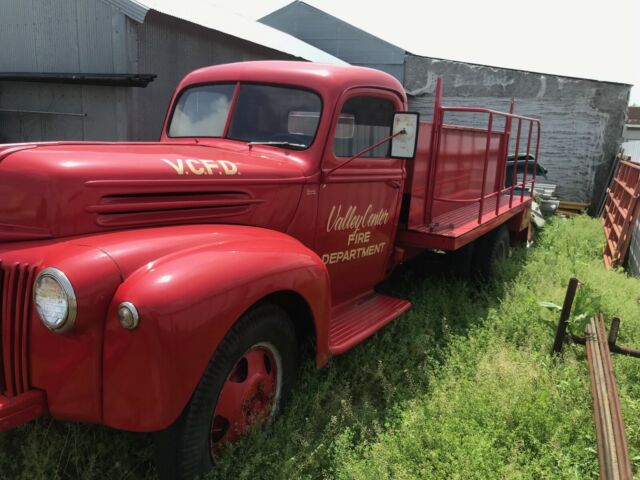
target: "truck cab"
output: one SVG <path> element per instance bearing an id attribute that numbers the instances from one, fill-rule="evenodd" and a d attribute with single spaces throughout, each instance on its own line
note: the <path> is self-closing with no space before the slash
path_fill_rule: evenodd
<path id="1" fill-rule="evenodd" d="M 286 204 L 281 206 L 269 205 L 272 212 L 269 227 L 284 231 L 314 251 L 323 261 L 330 275 L 341 280 L 331 282 L 331 302 L 335 305 L 369 291 L 384 278 L 392 251 L 406 170 L 404 160 L 390 157 L 389 143 L 385 143 L 342 166 L 345 161 L 382 139 L 390 135 L 394 113 L 406 110 L 407 100 L 403 89 L 397 80 L 378 71 L 355 67 L 344 68 L 306 63 L 264 62 L 205 68 L 188 75 L 179 87 L 163 129 L 161 141 L 194 143 L 246 154 L 248 163 L 265 162 L 277 177 L 278 170 L 295 169 L 299 172 L 299 182 L 290 192 L 283 192 L 281 182 L 276 185 L 278 195 Z M 178 175 L 202 175 L 209 172 L 195 159 L 184 165 L 173 165 Z M 291 215 L 284 224 L 275 226 L 274 217 L 287 218 L 287 212 Z M 239 172 L 244 166 L 237 162 Z"/>
<path id="2" fill-rule="evenodd" d="M 294 62 L 248 62 L 203 68 L 187 75 L 176 88 L 157 143 L 58 142 L 0 145 L 0 199 L 0 255 L 1 329 L 0 429 L 6 430 L 46 414 L 58 419 L 92 422 L 130 431 L 156 432 L 161 475 L 167 478 L 193 478 L 211 468 L 227 443 L 238 439 L 247 428 L 272 419 L 293 387 L 302 343 L 312 340 L 317 366 L 324 367 L 331 356 L 344 353 L 410 308 L 410 301 L 379 294 L 375 288 L 396 265 L 429 248 L 464 253 L 463 258 L 487 271 L 515 242 L 526 238 L 534 177 L 505 182 L 505 165 L 511 150 L 536 159 L 540 132 L 537 120 L 492 110 L 441 106 L 442 84 L 438 84 L 433 120 L 426 122 L 406 113 L 408 99 L 397 79 L 373 69 Z M 488 128 L 444 123 L 445 114 L 452 112 L 488 115 Z"/>

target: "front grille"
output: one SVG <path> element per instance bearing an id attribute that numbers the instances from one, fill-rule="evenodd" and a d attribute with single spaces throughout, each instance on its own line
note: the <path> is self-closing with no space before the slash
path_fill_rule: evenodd
<path id="1" fill-rule="evenodd" d="M 32 287 L 35 274 L 35 267 L 20 263 L 6 264 L 0 260 L 0 316 L 1 320 L 0 339 L 1 364 L 0 383 L 0 390 L 4 395 L 12 397 L 27 391 L 29 387 L 28 366 L 28 334 L 31 305 Z"/>

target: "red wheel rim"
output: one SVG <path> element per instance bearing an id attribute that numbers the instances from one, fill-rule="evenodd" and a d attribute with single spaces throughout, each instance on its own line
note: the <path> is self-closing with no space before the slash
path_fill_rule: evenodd
<path id="1" fill-rule="evenodd" d="M 224 384 L 219 396 L 212 419 L 210 439 L 211 454 L 214 459 L 219 455 L 221 449 L 224 444 L 238 440 L 245 431 L 257 425 L 265 423 L 273 413 L 280 392 L 279 357 L 271 344 L 258 344 L 248 349 L 233 367 Z"/>

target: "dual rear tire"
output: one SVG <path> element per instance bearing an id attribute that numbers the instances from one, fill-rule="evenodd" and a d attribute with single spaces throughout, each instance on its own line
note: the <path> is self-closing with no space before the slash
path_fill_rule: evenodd
<path id="1" fill-rule="evenodd" d="M 507 227 L 503 225 L 499 228 L 478 239 L 475 249 L 474 260 L 474 273 L 476 277 L 481 280 L 488 280 L 494 276 L 500 264 L 508 259 L 510 255 L 510 237 Z"/>
<path id="2" fill-rule="evenodd" d="M 508 258 L 510 254 L 510 236 L 507 227 L 504 225 L 451 253 L 451 268 L 454 275 L 459 278 L 472 278 L 476 280 L 487 280 L 495 275 L 498 266 Z"/>

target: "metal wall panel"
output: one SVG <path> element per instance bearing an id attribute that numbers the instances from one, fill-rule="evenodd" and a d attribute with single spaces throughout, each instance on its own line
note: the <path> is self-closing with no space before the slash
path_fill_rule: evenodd
<path id="1" fill-rule="evenodd" d="M 98 0 L 4 0 L 0 17 L 0 44 L 10 47 L 0 49 L 0 71 L 83 73 L 125 73 L 127 68 L 127 53 L 124 15 L 115 7 Z M 35 114 L 31 113 L 0 112 L 0 142 L 52 140 L 107 140 L 126 139 L 127 129 L 126 107 L 123 102 L 127 89 L 110 87 L 95 87 L 19 82 L 0 82 L 0 109 L 21 110 L 84 114 L 85 116 Z"/>
<path id="2" fill-rule="evenodd" d="M 79 70 L 79 46 L 78 31 L 77 0 L 60 0 L 53 2 L 46 0 L 31 0 L 32 5 L 33 33 L 35 37 L 35 48 L 36 66 L 32 71 L 53 72 L 73 72 Z"/>
<path id="3" fill-rule="evenodd" d="M 0 82 L 0 142 L 63 140 L 153 140 L 158 138 L 163 118 L 171 95 L 179 80 L 189 71 L 207 65 L 255 59 L 292 59 L 288 55 L 153 11 L 148 13 L 143 25 L 129 18 L 122 11 L 122 5 L 131 3 L 105 0 L 5 0 L 0 17 L 0 43 L 8 48 L 0 49 L 0 71 L 84 73 L 155 73 L 159 76 L 146 89 L 17 82 Z M 56 112 L 56 114 L 1 112 L 11 110 Z"/>
<path id="4" fill-rule="evenodd" d="M 640 217 L 636 222 L 636 223 L 633 229 L 631 243 L 629 249 L 627 264 L 627 268 L 630 274 L 637 277 L 640 277 Z"/>
<path id="5" fill-rule="evenodd" d="M 633 162 L 640 163 L 640 140 L 629 140 L 622 143 L 622 147 L 625 156 L 630 156 Z"/>
<path id="6" fill-rule="evenodd" d="M 314 7 L 303 2 L 294 2 L 262 18 L 260 22 L 289 34 L 352 64 L 376 68 L 387 72 L 395 76 L 399 81 L 403 83 L 404 67 L 404 50 L 353 26 Z"/>
<path id="7" fill-rule="evenodd" d="M 279 52 L 180 20 L 151 10 L 142 25 L 127 19 L 127 25 L 130 47 L 135 49 L 137 56 L 129 60 L 134 63 L 130 68 L 141 72 L 156 73 L 158 77 L 145 89 L 131 89 L 129 108 L 129 138 L 133 140 L 155 140 L 159 138 L 164 117 L 172 94 L 179 81 L 189 72 L 204 66 L 240 61 L 274 59 L 293 59 L 289 55 Z"/>
<path id="8" fill-rule="evenodd" d="M 36 71 L 38 67 L 36 61 L 36 39 L 32 14 L 32 0 L 3 0 L 2 11 L 0 18 L 0 42 L 2 46 L 0 50 L 0 68 L 4 71 Z"/>
<path id="9" fill-rule="evenodd" d="M 114 52 L 112 28 L 112 8 L 102 2 L 90 1 L 79 1 L 77 5 L 77 38 L 82 40 L 78 42 L 78 68 L 80 72 L 103 73 L 123 73 L 114 69 Z"/>

